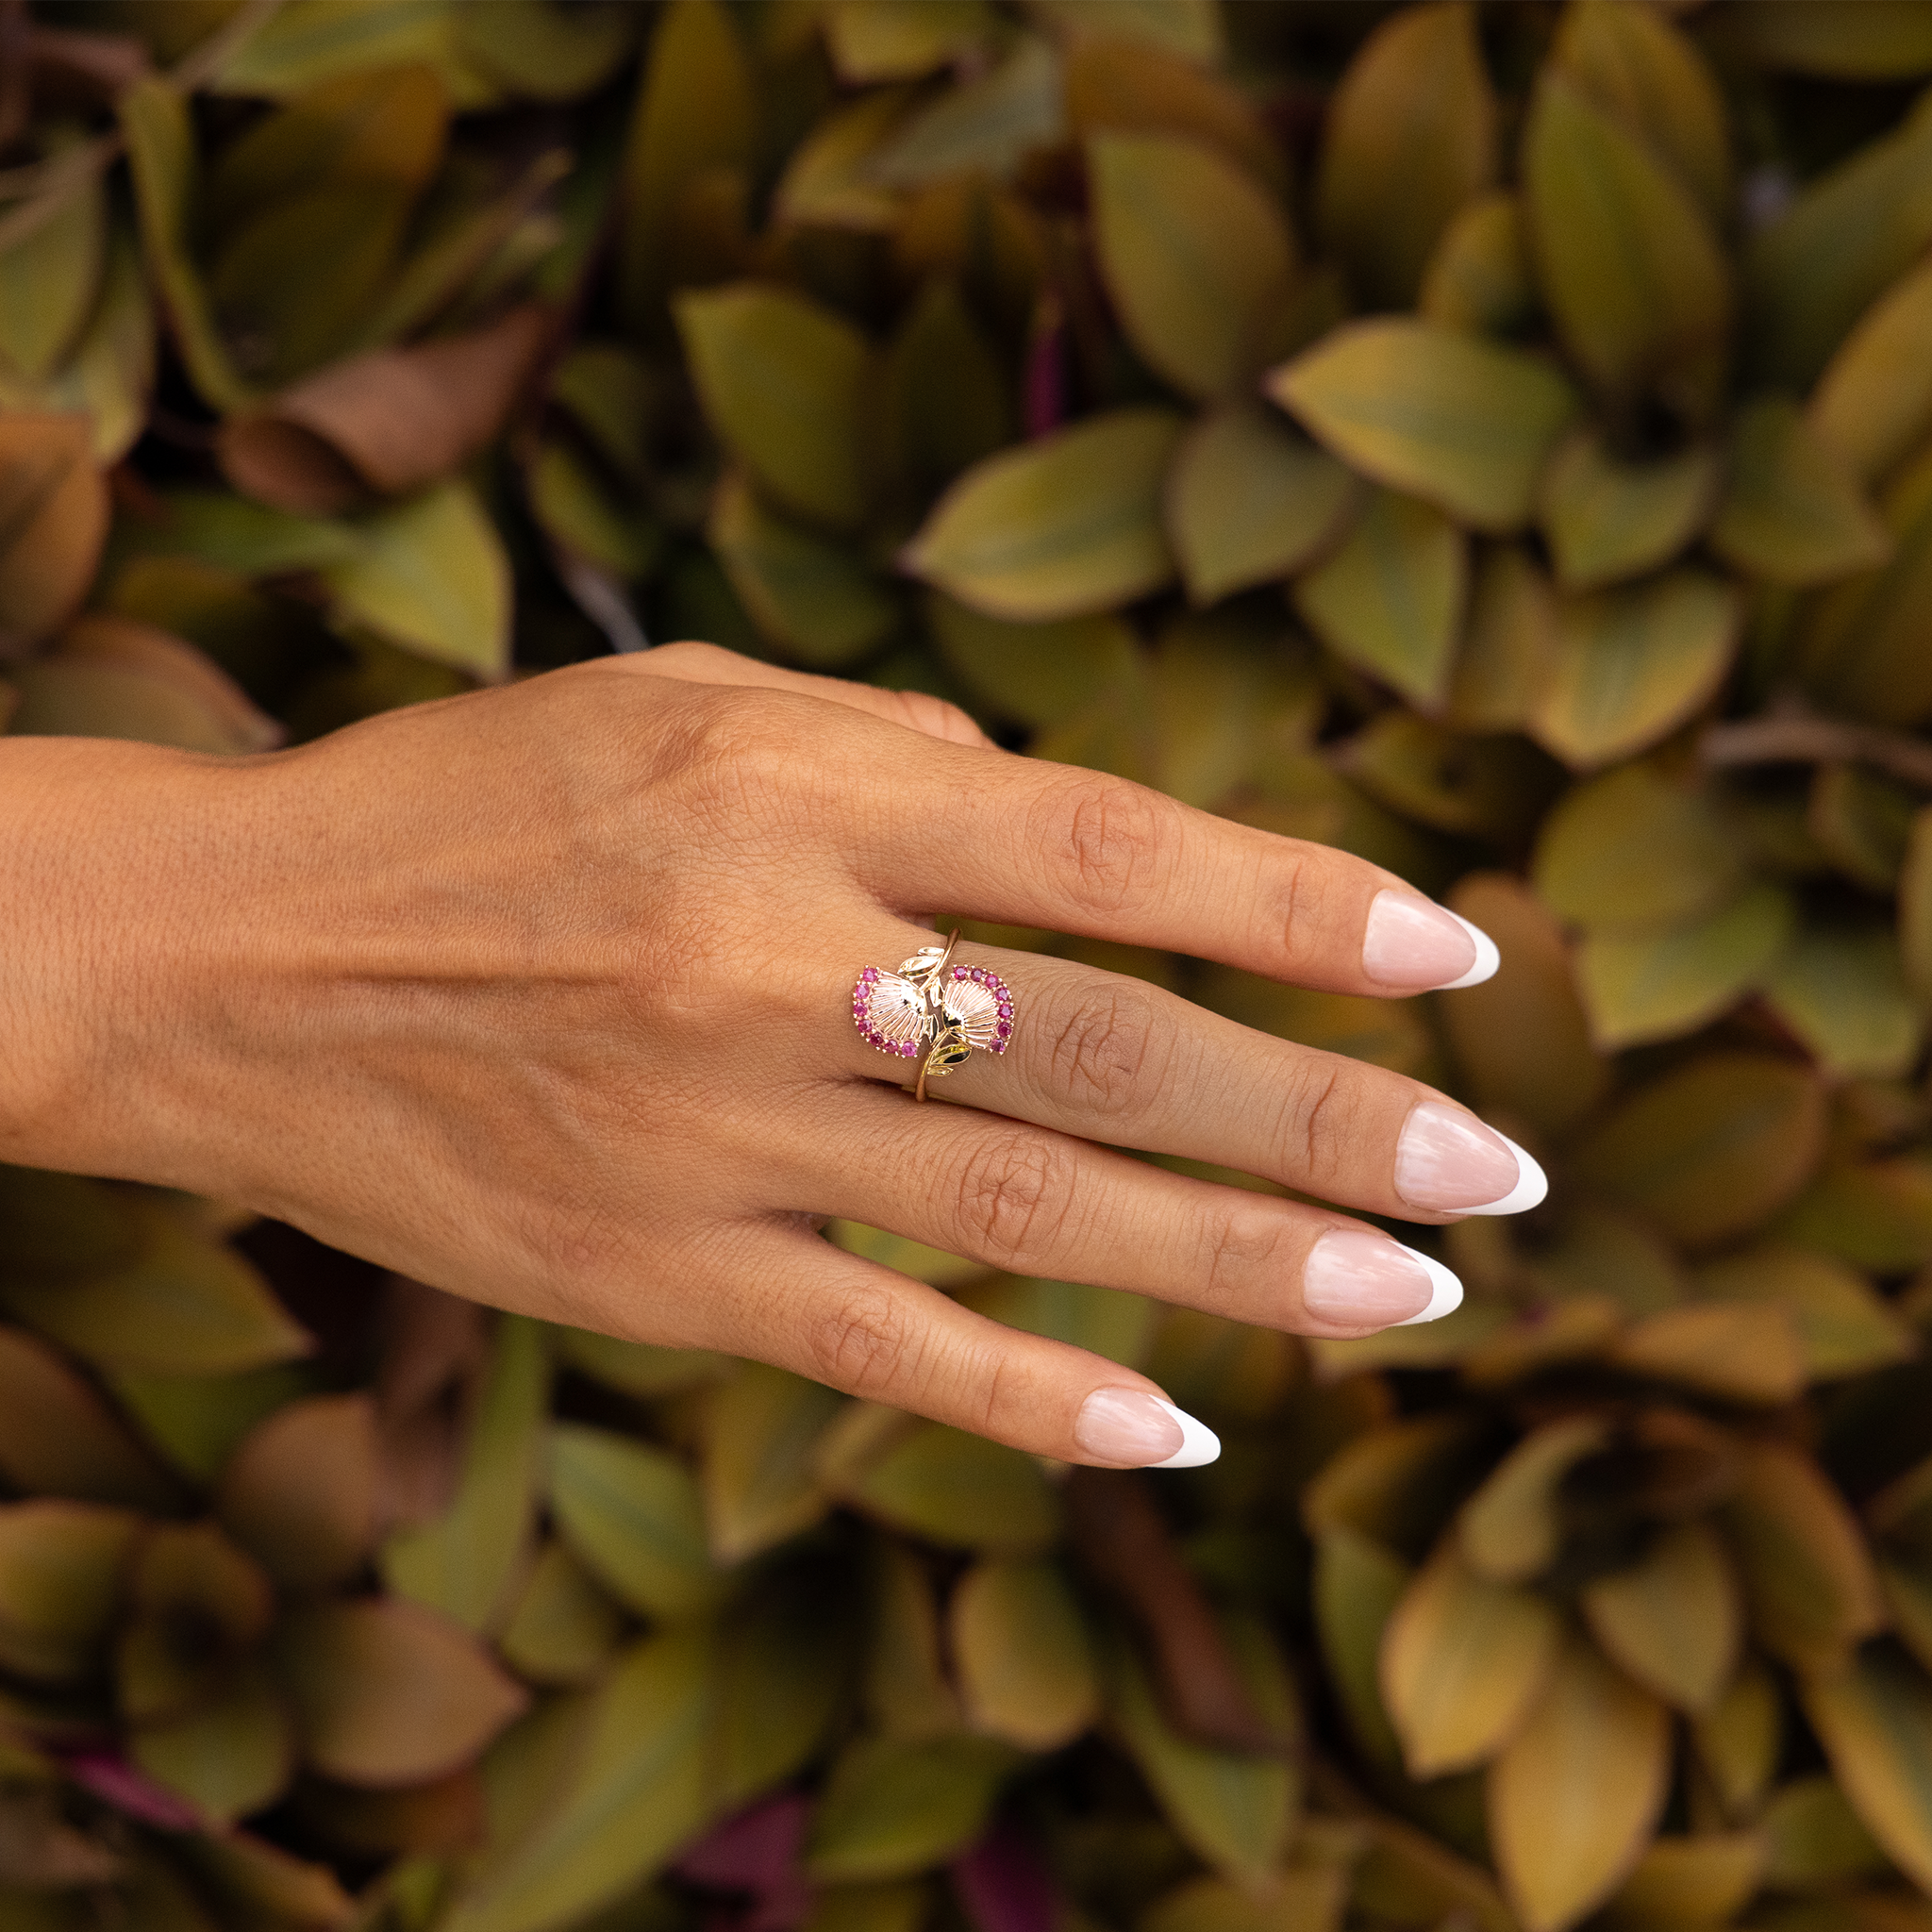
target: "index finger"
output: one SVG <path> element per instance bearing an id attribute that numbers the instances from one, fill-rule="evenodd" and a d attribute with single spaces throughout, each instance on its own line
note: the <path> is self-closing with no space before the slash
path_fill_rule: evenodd
<path id="1" fill-rule="evenodd" d="M 1478 984 L 1497 970 L 1497 949 L 1480 929 L 1421 894 L 1394 874 L 1342 851 L 1227 821 L 1112 774 L 994 752 L 927 743 L 911 765 L 895 758 L 891 775 L 897 835 L 874 848 L 880 872 L 870 883 L 897 907 L 946 906 L 966 915 L 1195 955 L 1315 990 L 1385 996 Z"/>

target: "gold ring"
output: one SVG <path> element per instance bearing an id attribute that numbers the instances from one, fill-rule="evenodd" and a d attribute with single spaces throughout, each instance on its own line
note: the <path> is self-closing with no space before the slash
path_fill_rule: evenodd
<path id="1" fill-rule="evenodd" d="M 1004 1055 L 1013 1029 L 1013 998 L 1006 982 L 991 969 L 953 963 L 951 956 L 959 934 L 955 927 L 942 946 L 924 947 L 892 973 L 870 965 L 860 972 L 853 991 L 853 1018 L 860 1033 L 876 1050 L 898 1058 L 922 1059 L 913 1097 L 924 1102 L 927 1079 L 941 1077 L 964 1062 L 974 1049 Z"/>

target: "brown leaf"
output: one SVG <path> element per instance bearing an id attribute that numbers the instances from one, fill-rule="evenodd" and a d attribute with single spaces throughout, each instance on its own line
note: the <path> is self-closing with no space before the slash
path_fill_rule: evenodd
<path id="1" fill-rule="evenodd" d="M 279 722 L 261 711 L 225 671 L 197 647 L 149 624 L 92 610 L 77 618 L 61 635 L 54 655 L 58 660 L 114 667 L 158 683 L 205 716 L 212 747 L 242 754 L 271 749 L 282 744 L 287 733 Z"/>
<path id="2" fill-rule="evenodd" d="M 1240 1750 L 1264 1750 L 1276 1741 L 1246 1689 L 1207 1600 L 1174 1549 L 1166 1524 L 1142 1479 L 1132 1474 L 1076 1468 L 1067 1486 L 1069 1530 L 1074 1548 L 1091 1575 L 1124 1600 L 1152 1654 L 1163 1702 L 1176 1725 L 1192 1737 Z"/>
<path id="3" fill-rule="evenodd" d="M 544 308 L 531 304 L 513 308 L 487 329 L 401 348 L 385 348 L 332 364 L 306 377 L 263 408 L 232 418 L 222 429 L 217 451 L 225 475 L 242 493 L 295 514 L 326 515 L 351 508 L 374 495 L 401 493 L 446 476 L 496 437 L 548 338 L 552 320 Z"/>
<path id="4" fill-rule="evenodd" d="M 284 1587 L 302 1591 L 346 1581 L 366 1560 L 375 1542 L 378 1467 L 375 1407 L 367 1393 L 299 1399 L 279 1408 L 246 1436 L 224 1471 L 217 1499 L 218 1511 L 231 1533 L 258 1557 Z"/>
<path id="5" fill-rule="evenodd" d="M 0 653 L 14 654 L 52 633 L 80 602 L 92 579 L 107 533 L 109 505 L 104 478 L 94 465 L 89 419 L 81 416 L 10 412 L 0 414 Z"/>
<path id="6" fill-rule="evenodd" d="M 447 1856 L 483 1843 L 488 1824 L 483 1785 L 475 1768 L 464 1767 L 443 1777 L 417 1786 L 375 1791 L 311 1778 L 299 1787 L 293 1802 L 303 1820 L 333 1846 L 368 1857 L 405 1855 Z"/>
<path id="7" fill-rule="evenodd" d="M 490 1361 L 488 1319 L 479 1306 L 398 1275 L 391 1277 L 379 1324 L 381 1357 L 375 1382 L 380 1461 L 380 1521 L 387 1524 L 426 1522 L 441 1515 L 455 1496 L 466 1430 Z"/>
<path id="8" fill-rule="evenodd" d="M 175 1488 L 93 1388 L 52 1349 L 18 1330 L 0 1327 L 0 1471 L 10 1485 L 24 1491 L 157 1510 L 166 1509 L 178 1494 Z"/>

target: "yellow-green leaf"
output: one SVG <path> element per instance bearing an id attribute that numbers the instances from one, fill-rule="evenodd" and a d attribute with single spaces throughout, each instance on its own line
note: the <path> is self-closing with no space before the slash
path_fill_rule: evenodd
<path id="1" fill-rule="evenodd" d="M 1540 307 L 1521 198 L 1512 192 L 1499 191 L 1478 195 L 1466 202 L 1445 230 L 1427 266 L 1417 305 L 1422 317 L 1440 327 L 1507 338 L 1524 332 L 1536 319 Z"/>
<path id="2" fill-rule="evenodd" d="M 1925 1017 L 1905 984 L 1896 940 L 1882 928 L 1853 930 L 1813 925 L 1804 930 L 1765 976 L 1765 997 L 1774 1010 L 1831 1074 L 1885 1077 L 1903 1075 L 1916 1060 Z"/>
<path id="3" fill-rule="evenodd" d="M 1809 1070 L 1782 1060 L 1742 1052 L 1715 1052 L 1644 1085 L 1625 1099 L 1576 1151 L 1577 1175 L 1610 1200 L 1630 1208 L 1675 1240 L 1697 1245 L 1744 1232 L 1762 1222 L 1796 1194 L 1816 1165 L 1824 1141 L 1824 1090 Z"/>
<path id="4" fill-rule="evenodd" d="M 1767 1651 L 1802 1670 L 1824 1671 L 1843 1665 L 1853 1646 L 1883 1627 L 1886 1618 L 1879 1588 L 1861 1531 L 1839 1492 L 1807 1455 L 1774 1442 L 1758 1442 L 1745 1451 L 1737 1485 L 1722 1517 L 1738 1561 L 1754 1635 Z"/>
<path id="5" fill-rule="evenodd" d="M 1708 407 L 1723 377 L 1732 301 L 1728 271 L 1707 221 L 1690 190 L 1633 134 L 1556 72 L 1546 71 L 1539 83 L 1524 139 L 1524 166 L 1530 225 L 1545 299 L 1566 345 L 1590 378 L 1612 396 L 1633 396 L 1654 388 L 1693 416 Z"/>
<path id="6" fill-rule="evenodd" d="M 922 1424 L 858 1469 L 840 1474 L 838 1485 L 843 1499 L 895 1527 L 954 1547 L 1026 1548 L 1050 1542 L 1058 1524 L 1058 1500 L 1032 1459 L 1014 1450 L 941 1424 Z"/>
<path id="7" fill-rule="evenodd" d="M 1835 445 L 1813 429 L 1794 404 L 1773 396 L 1747 405 L 1735 425 L 1727 486 L 1709 536 L 1715 551 L 1740 570 L 1773 583 L 1801 588 L 1882 565 L 1891 550 L 1891 537 L 1838 458 Z"/>
<path id="8" fill-rule="evenodd" d="M 1423 497 L 1460 520 L 1484 530 L 1506 531 L 1528 522 L 1538 473 L 1578 404 L 1569 383 L 1549 364 L 1526 354 L 1419 321 L 1390 318 L 1355 323 L 1341 329 L 1272 374 L 1268 391 L 1340 457 L 1378 482 Z"/>
<path id="9" fill-rule="evenodd" d="M 1294 267 L 1292 241 L 1283 213 L 1247 172 L 1196 141 L 1170 135 L 1108 133 L 1093 137 L 1087 145 L 1099 262 L 1126 335 L 1143 360 L 1186 393 L 1210 400 L 1241 387 L 1264 366 L 1287 299 Z"/>
<path id="10" fill-rule="evenodd" d="M 0 1327 L 0 1473 L 16 1491 L 162 1511 L 176 1500 L 174 1486 L 95 1390 L 54 1351 L 19 1330 Z"/>
<path id="11" fill-rule="evenodd" d="M 1914 269 L 1873 304 L 1837 348 L 1807 403 L 1806 419 L 1809 426 L 1858 480 L 1875 485 L 1922 441 L 1932 420 L 1932 262 Z"/>
<path id="12" fill-rule="evenodd" d="M 1289 576 L 1336 541 L 1360 501 L 1360 487 L 1336 458 L 1293 433 L 1274 413 L 1255 403 L 1236 402 L 1204 415 L 1180 446 L 1167 485 L 1166 525 L 1191 602 L 1203 607 L 1239 591 Z"/>
<path id="13" fill-rule="evenodd" d="M 1592 1037 L 1606 1052 L 1680 1036 L 1719 1018 L 1761 983 L 1790 941 L 1797 916 L 1790 893 L 1780 887 L 1759 881 L 1727 904 L 1668 928 L 1649 930 L 1607 929 L 1586 934 L 1577 952 L 1577 981 L 1590 1015 Z"/>
<path id="14" fill-rule="evenodd" d="M 1898 930 L 1901 968 L 1911 990 L 1922 1005 L 1932 1005 L 1932 808 L 1921 808 L 1913 819 L 1898 887 Z"/>
<path id="15" fill-rule="evenodd" d="M 0 256 L 0 361 L 26 379 L 37 381 L 52 374 L 75 342 L 99 293 L 106 252 L 107 201 L 99 176 L 92 174 L 45 191 L 47 214 Z"/>
<path id="16" fill-rule="evenodd" d="M 746 1362 L 712 1396 L 706 1414 L 706 1442 L 701 1483 L 711 1552 L 720 1565 L 734 1565 L 807 1528 L 828 1512 L 832 1503 L 814 1479 L 812 1446 L 844 1398 L 824 1386 L 762 1364 Z"/>
<path id="17" fill-rule="evenodd" d="M 1392 1769 L 1402 1764 L 1401 1744 L 1384 1707 L 1379 1685 L 1379 1654 L 1388 1622 L 1409 1585 L 1409 1566 L 1373 1538 L 1344 1524 L 1317 1529 L 1311 1595 L 1314 1618 L 1330 1683 L 1356 1744 L 1375 1763 Z"/>
<path id="18" fill-rule="evenodd" d="M 1660 1925 L 1713 1925 L 1731 1923 L 1755 1895 L 1766 1866 L 1767 1849 L 1763 1839 L 1754 1831 L 1724 1834 L 1701 1830 L 1692 1836 L 1661 1836 L 1654 1841 L 1607 1908 L 1607 1932 L 1644 1932 Z"/>
<path id="19" fill-rule="evenodd" d="M 1859 1817 L 1893 1860 L 1920 1887 L 1932 1887 L 1932 1689 L 1922 1671 L 1890 1652 L 1876 1650 L 1862 1652 L 1845 1671 L 1818 1674 L 1801 1682 L 1804 1709 L 1824 1748 L 1833 1771 Z"/>
<path id="20" fill-rule="evenodd" d="M 658 1617 L 688 1615 L 708 1607 L 719 1594 L 719 1578 L 708 1554 L 697 1485 L 683 1464 L 665 1452 L 605 1430 L 575 1424 L 558 1424 L 552 1430 L 549 1486 L 550 1504 L 565 1542 L 605 1586 L 631 1608 Z"/>
<path id="21" fill-rule="evenodd" d="M 1037 34 L 1022 34 L 999 65 L 947 91 L 912 117 L 876 154 L 867 172 L 886 186 L 908 188 L 979 172 L 1000 180 L 1011 175 L 1030 149 L 1054 143 L 1064 134 L 1064 104 L 1058 51 Z"/>
<path id="22" fill-rule="evenodd" d="M 92 584 L 107 532 L 108 507 L 105 482 L 93 460 L 87 419 L 75 415 L 0 414 L 0 646 L 13 655 L 51 635 L 73 612 Z"/>
<path id="23" fill-rule="evenodd" d="M 1100 1704 L 1092 1647 L 1082 1612 L 1058 1566 L 1050 1558 L 995 1558 L 980 1561 L 956 1585 L 949 1610 L 951 1644 L 966 1715 L 974 1728 L 1037 1753 L 1056 1750 L 1080 1736 L 1094 1720 Z"/>
<path id="24" fill-rule="evenodd" d="M 778 504 L 807 518 L 841 530 L 856 526 L 865 516 L 868 493 L 859 447 L 860 419 L 872 351 L 853 325 L 808 299 L 782 289 L 749 283 L 681 295 L 675 306 L 680 335 L 707 417 L 722 440 Z"/>
<path id="25" fill-rule="evenodd" d="M 1371 33 L 1328 100 L 1315 213 L 1324 244 L 1344 264 L 1363 306 L 1374 309 L 1408 307 L 1438 240 L 1461 205 L 1492 182 L 1496 167 L 1497 110 L 1474 32 L 1474 9 L 1459 4 L 1435 4 L 1403 8 Z"/>
<path id="26" fill-rule="evenodd" d="M 90 1675 L 118 1616 L 142 1520 L 128 1511 L 83 1503 L 37 1499 L 0 1506 L 0 1666 L 20 1676 L 55 1684 Z"/>
<path id="27" fill-rule="evenodd" d="M 744 607 L 764 636 L 816 670 L 840 669 L 881 641 L 899 621 L 899 608 L 891 590 L 852 549 L 793 525 L 765 507 L 741 475 L 731 474 L 720 483 L 706 533 Z"/>
<path id="28" fill-rule="evenodd" d="M 225 1825 L 272 1803 L 285 1788 L 294 1769 L 292 1727 L 289 1713 L 266 1669 L 252 1659 L 239 1667 L 225 1688 L 202 1707 L 133 1732 L 127 1748 L 131 1761 L 158 1783 L 186 1799 L 208 1819 Z"/>
<path id="29" fill-rule="evenodd" d="M 1877 80 L 1907 77 L 1932 70 L 1932 23 L 1914 0 L 1866 0 L 1851 10 L 1831 0 L 1784 0 L 1776 7 L 1744 8 L 1733 25 L 1741 47 L 1769 65 L 1848 80 Z"/>
<path id="30" fill-rule="evenodd" d="M 1703 527 L 1715 503 L 1724 470 L 1716 449 L 1697 442 L 1672 456 L 1637 460 L 1618 458 L 1594 428 L 1584 428 L 1566 440 L 1551 460 L 1541 483 L 1539 515 L 1552 549 L 1558 583 L 1571 591 L 1601 588 L 1671 562 Z"/>
<path id="31" fill-rule="evenodd" d="M 1444 722 L 1465 730 L 1523 730 L 1533 713 L 1553 656 L 1556 634 L 1556 601 L 1547 578 L 1526 553 L 1517 545 L 1491 545 L 1479 550 L 1464 638 L 1457 657 L 1443 712 Z"/>
<path id="32" fill-rule="evenodd" d="M 366 626 L 406 650 L 488 681 L 503 677 L 508 669 L 511 594 L 511 568 L 495 525 L 468 483 L 453 479 L 362 522 L 356 554 L 321 574 L 334 600 L 338 619 Z"/>
<path id="33" fill-rule="evenodd" d="M 933 591 L 926 600 L 926 620 L 942 657 L 974 696 L 994 713 L 1041 729 L 1060 724 L 1137 675 L 1139 647 L 1131 626 L 1112 613 L 1038 624 L 1002 622 Z"/>
<path id="34" fill-rule="evenodd" d="M 1450 1536 L 1410 1585 L 1383 1633 L 1380 1669 L 1384 1702 L 1400 1738 L 1410 1776 L 1424 1780 L 1483 1763 L 1507 1741 L 1538 1698 L 1561 1638 L 1560 1615 L 1549 1599 L 1530 1591 L 1488 1581 L 1470 1571 Z"/>
<path id="35" fill-rule="evenodd" d="M 1692 1719 L 1691 1733 L 1700 1758 L 1729 1815 L 1735 1818 L 1755 1814 L 1781 1756 L 1784 1693 L 1762 1661 L 1747 1659 L 1710 1708 Z"/>
<path id="36" fill-rule="evenodd" d="M 1564 600 L 1559 607 L 1557 641 L 1531 723 L 1532 736 L 1573 768 L 1591 769 L 1642 750 L 1680 725 L 1715 694 L 1731 667 L 1741 614 L 1734 588 L 1707 572 L 1685 565 L 1642 583 Z"/>
<path id="37" fill-rule="evenodd" d="M 1575 1464 L 1603 1449 L 1609 1438 L 1609 1424 L 1602 1416 L 1579 1415 L 1545 1424 L 1522 1440 L 1463 1507 L 1457 1524 L 1461 1552 L 1477 1576 L 1497 1584 L 1524 1583 L 1546 1571 L 1558 1556 L 1563 1529 L 1558 1491 Z"/>
<path id="38" fill-rule="evenodd" d="M 507 1623 L 499 1646 L 506 1660 L 524 1679 L 542 1685 L 585 1685 L 596 1680 L 614 1653 L 625 1626 L 621 1608 L 559 1541 L 550 1541 L 542 1549 Z"/>
<path id="39" fill-rule="evenodd" d="M 1438 509 L 1412 497 L 1378 490 L 1346 541 L 1329 558 L 1297 580 L 1292 591 L 1297 607 L 1323 641 L 1346 663 L 1375 675 L 1413 702 L 1429 708 L 1441 702 L 1450 672 L 1467 589 L 1468 544 L 1460 530 Z"/>
<path id="40" fill-rule="evenodd" d="M 1826 1257 L 1793 1246 L 1770 1243 L 1707 1264 L 1696 1275 L 1696 1291 L 1713 1299 L 1769 1302 L 1787 1308 L 1795 1322 L 1812 1378 L 1837 1377 L 1869 1371 L 1916 1355 L 1919 1344 L 1911 1330 L 1857 1273 Z"/>
<path id="41" fill-rule="evenodd" d="M 1708 1710 L 1734 1673 L 1741 1637 L 1741 1607 L 1736 1575 L 1723 1543 L 1705 1524 L 1692 1522 L 1664 1527 L 1636 1562 L 1587 1584 L 1578 1601 L 1596 1641 L 1629 1675 L 1674 1707 L 1692 1714 Z"/>
<path id="42" fill-rule="evenodd" d="M 1141 407 L 1113 410 L 974 465 L 942 497 L 902 556 L 906 568 L 976 610 L 1017 621 L 1039 621 L 1105 610 L 1164 586 L 1175 571 L 1158 516 L 1161 483 L 1183 428 L 1179 418 L 1163 408 Z"/>
<path id="43" fill-rule="evenodd" d="M 921 1871 L 960 1850 L 980 1834 L 1003 1781 L 1017 1761 L 1012 1748 L 993 1740 L 962 1736 L 921 1743 L 865 1740 L 850 1747 L 833 1767 L 812 1820 L 805 1867 L 815 1880 L 833 1882 L 894 1878 Z"/>
<path id="44" fill-rule="evenodd" d="M 1540 1706 L 1489 1771 L 1487 1791 L 1490 1838 L 1506 1887 L 1527 1932 L 1561 1932 L 1601 1903 L 1631 1872 L 1651 1838 L 1669 1786 L 1671 1725 L 1665 1706 L 1624 1678 L 1582 1639 L 1572 1637 L 1561 1649 Z"/>

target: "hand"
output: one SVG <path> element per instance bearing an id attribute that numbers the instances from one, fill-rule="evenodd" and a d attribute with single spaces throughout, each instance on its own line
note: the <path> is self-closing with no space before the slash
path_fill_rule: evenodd
<path id="1" fill-rule="evenodd" d="M 11 1158 L 179 1186 L 242 1202 L 390 1267 L 478 1300 L 639 1340 L 747 1355 L 1042 1455 L 1115 1466 L 1204 1459 L 1211 1441 L 1142 1377 L 1078 1349 L 1010 1330 L 818 1238 L 825 1215 L 850 1217 L 1009 1271 L 1111 1286 L 1307 1335 L 1353 1336 L 1455 1306 L 1455 1278 L 1375 1229 L 1318 1207 L 1175 1175 L 1113 1147 L 1192 1156 L 1359 1208 L 1422 1221 L 1532 1206 L 1542 1186 L 1534 1163 L 1460 1108 L 1410 1078 L 1258 1034 L 1141 982 L 1039 955 L 962 948 L 1014 988 L 1017 1024 L 1005 1056 L 976 1053 L 918 1107 L 905 1089 L 915 1063 L 884 1058 L 852 1024 L 854 978 L 931 944 L 930 908 L 1191 953 L 1314 989 L 1393 995 L 1484 974 L 1495 954 L 1474 929 L 1357 858 L 1221 821 L 1121 779 L 1001 753 L 951 707 L 758 666 L 706 645 L 680 645 L 381 716 L 299 749 L 233 761 L 80 741 L 9 741 L 41 802 L 8 881 L 46 910 L 14 982 Z"/>

